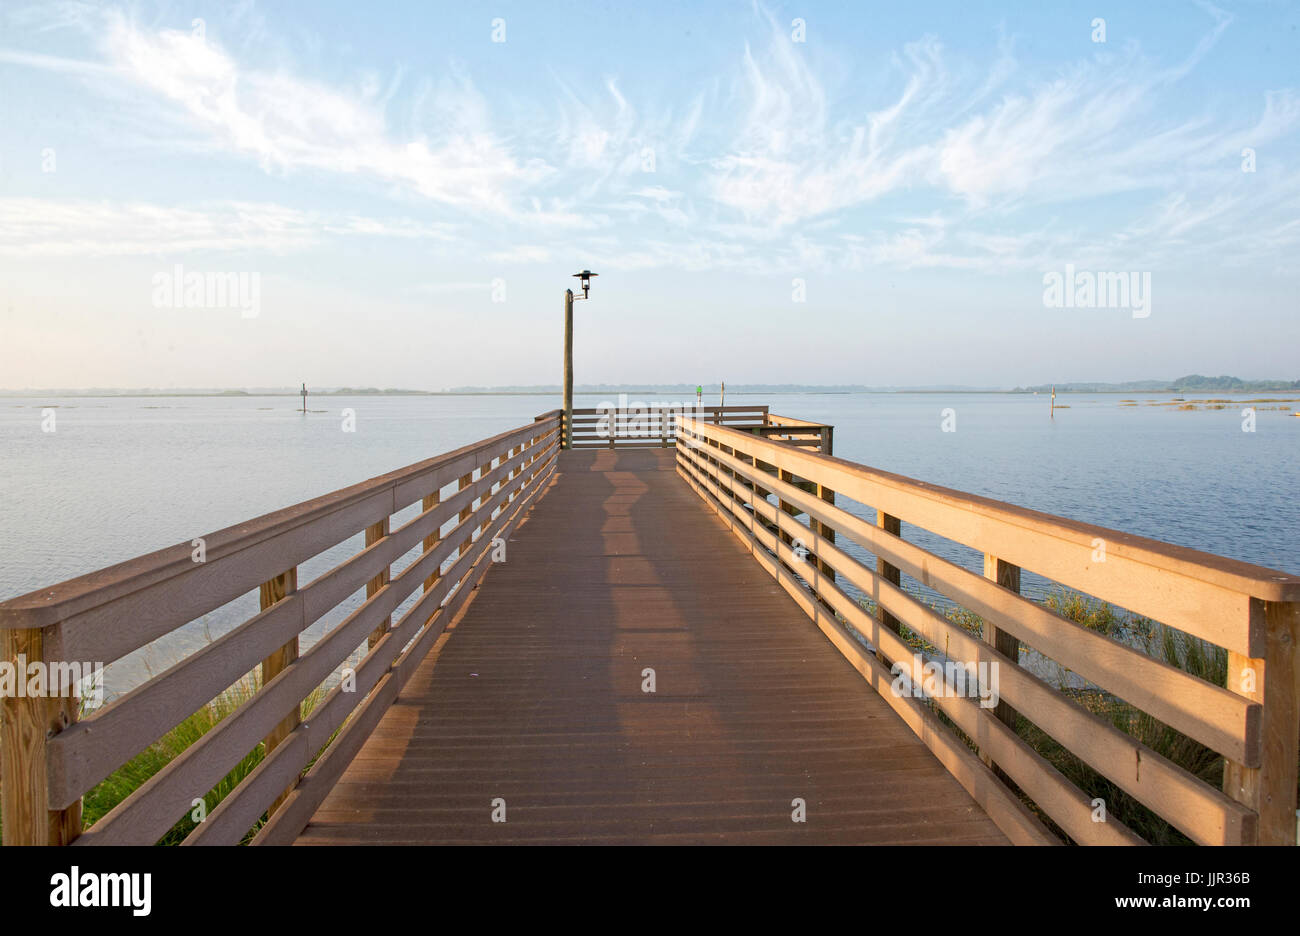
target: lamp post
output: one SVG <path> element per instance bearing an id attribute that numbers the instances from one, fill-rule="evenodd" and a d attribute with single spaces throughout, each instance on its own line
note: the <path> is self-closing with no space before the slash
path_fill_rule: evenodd
<path id="1" fill-rule="evenodd" d="M 572 446 L 572 431 L 573 409 L 572 401 L 573 381 L 572 347 L 573 329 L 573 303 L 576 298 L 589 299 L 590 279 L 598 275 L 587 270 L 572 275 L 580 280 L 583 296 L 576 297 L 571 289 L 566 289 L 565 298 L 564 357 L 564 385 L 563 390 L 564 428 L 562 448 L 569 450 Z"/>

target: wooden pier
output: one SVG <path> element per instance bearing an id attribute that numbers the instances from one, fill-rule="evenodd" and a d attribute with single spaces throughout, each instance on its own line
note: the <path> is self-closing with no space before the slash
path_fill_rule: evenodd
<path id="1" fill-rule="evenodd" d="M 675 471 L 675 454 L 662 448 L 627 451 L 563 452 L 551 487 L 510 541 L 508 556 L 452 629 L 445 646 L 431 653 L 301 834 L 299 843 L 767 842 L 1002 843 L 1007 840 L 951 775 L 803 617 L 798 607 L 706 511 Z M 499 797 L 506 805 L 506 822 L 490 822 L 490 802 Z M 793 822 L 797 798 L 806 803 L 807 822 Z"/>
<path id="2" fill-rule="evenodd" d="M 190 833 L 185 844 L 601 843 L 1139 844 L 1142 839 L 1114 816 L 1098 822 L 1095 791 L 1077 788 L 1036 750 L 1022 729 L 1028 721 L 1191 840 L 1203 844 L 1296 844 L 1300 578 L 914 481 L 834 457 L 832 427 L 739 406 L 621 413 L 574 410 L 571 429 L 557 410 L 507 433 L 205 537 L 206 560 L 195 563 L 189 542 L 0 604 L 1 659 L 113 661 L 253 590 L 260 593 L 261 613 L 85 718 L 69 698 L 4 697 L 0 718 L 0 789 L 5 844 L 140 844 L 156 842 L 252 750 L 265 756 Z M 1227 653 L 1227 680 L 1216 685 L 1067 619 L 1018 594 L 1021 568 L 1158 621 Z M 1020 665 L 1026 645 L 1224 759 L 1222 786 L 1208 785 Z M 92 826 L 81 822 L 81 796 L 250 671 L 261 674 L 259 691 Z M 925 678 L 934 661 L 997 669 L 998 705 Z M 914 526 L 975 549 L 983 575 L 926 551 L 907 539 Z M 367 598 L 309 647 L 299 641 L 303 630 L 362 588 Z M 356 541 L 354 555 L 308 582 L 299 578 L 301 564 L 340 543 Z M 919 598 L 921 583 L 982 618 L 975 633 Z M 901 673 L 926 688 L 925 697 L 895 690 Z M 305 712 L 301 701 L 326 686 L 324 699 Z"/>

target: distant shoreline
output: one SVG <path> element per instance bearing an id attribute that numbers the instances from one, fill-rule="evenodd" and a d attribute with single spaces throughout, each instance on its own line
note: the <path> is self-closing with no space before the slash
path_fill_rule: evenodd
<path id="1" fill-rule="evenodd" d="M 0 399 L 85 398 L 159 399 L 164 398 L 299 398 L 302 391 L 275 390 L 261 391 L 138 391 L 53 389 L 45 390 L 0 391 Z M 1051 389 L 935 389 L 927 388 L 840 390 L 808 388 L 795 390 L 764 390 L 728 389 L 728 396 L 815 395 L 855 396 L 860 395 L 1044 395 L 1052 393 Z M 414 391 L 408 390 L 378 391 L 334 390 L 308 391 L 309 399 L 321 397 L 558 397 L 562 391 L 557 390 Z M 1058 387 L 1055 391 L 1057 397 L 1068 396 L 1126 395 L 1131 396 L 1185 394 L 1202 395 L 1210 393 L 1237 396 L 1248 394 L 1265 395 L 1295 394 L 1298 390 L 1285 388 L 1179 389 L 1071 389 Z M 694 393 L 694 390 L 635 389 L 593 389 L 575 388 L 574 393 L 581 395 L 607 394 L 652 395 Z M 704 388 L 705 398 L 717 397 L 719 390 Z"/>
<path id="2" fill-rule="evenodd" d="M 1117 382 L 1063 381 L 1053 384 L 1006 387 L 975 387 L 967 385 L 875 386 L 855 385 L 733 384 L 729 391 L 734 395 L 808 394 L 829 395 L 923 393 L 950 394 L 1038 394 L 1054 392 L 1060 394 L 1281 393 L 1300 393 L 1300 382 L 1276 379 L 1247 380 L 1227 375 L 1215 377 L 1191 374 L 1170 380 L 1151 379 Z M 42 388 L 0 389 L 0 397 L 19 398 L 37 396 L 98 397 L 299 397 L 303 391 L 298 387 L 221 388 Z M 306 390 L 309 396 L 556 396 L 563 392 L 560 385 L 509 385 L 492 387 L 462 386 L 440 390 L 364 387 L 326 387 Z M 694 384 L 630 385 L 591 384 L 575 386 L 575 394 L 694 394 L 698 388 Z M 709 397 L 722 393 L 721 384 L 702 384 L 703 393 Z"/>

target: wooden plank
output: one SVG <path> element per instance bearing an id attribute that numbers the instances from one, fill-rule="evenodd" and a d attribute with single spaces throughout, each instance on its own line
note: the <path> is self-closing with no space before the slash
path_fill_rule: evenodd
<path id="1" fill-rule="evenodd" d="M 830 428 L 828 424 L 824 424 L 801 418 L 783 416 L 769 412 L 766 417 L 766 424 L 772 426 L 812 426 L 820 428 Z"/>
<path id="2" fill-rule="evenodd" d="M 237 845 L 266 811 L 266 803 L 273 801 L 278 804 L 277 813 L 292 796 L 292 790 L 296 788 L 302 764 L 306 763 L 314 753 L 308 746 L 308 735 L 300 727 L 272 752 L 232 791 L 218 805 L 180 844 L 184 846 L 211 845 Z M 283 802 L 279 799 L 279 791 L 290 790 Z"/>
<path id="3" fill-rule="evenodd" d="M 299 564 L 361 531 L 367 524 L 391 511 L 392 491 L 382 491 L 311 524 L 303 526 L 234 553 L 199 564 L 187 560 L 192 570 L 72 616 L 61 629 L 60 653 L 70 658 L 99 660 L 107 664 L 222 605 L 259 588 L 268 568 Z"/>

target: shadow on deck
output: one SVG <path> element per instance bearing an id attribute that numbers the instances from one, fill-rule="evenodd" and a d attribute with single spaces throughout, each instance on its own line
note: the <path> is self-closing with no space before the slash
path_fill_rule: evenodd
<path id="1" fill-rule="evenodd" d="M 1007 839 L 954 778 L 677 475 L 673 449 L 564 451 L 549 489 L 508 542 L 506 562 L 491 568 L 483 587 L 421 665 L 300 836 L 298 844 L 478 843 L 822 843 L 1005 844 Z M 792 821 L 796 798 L 806 802 L 806 822 Z M 506 822 L 493 821 L 495 800 L 504 800 Z M 656 691 L 642 690 L 652 668 Z"/>

